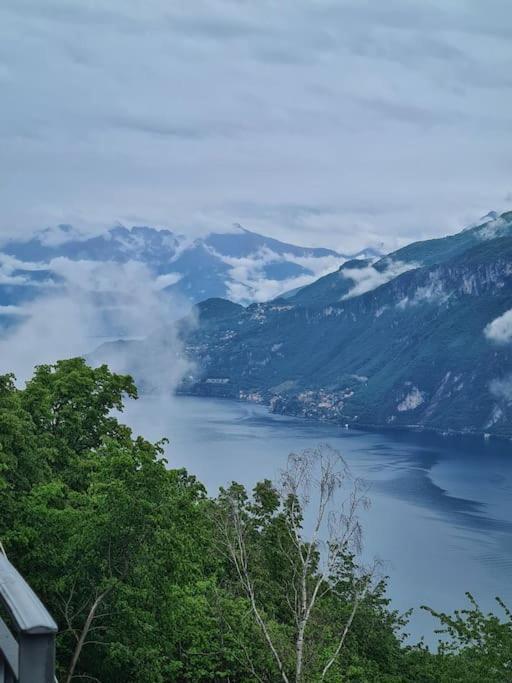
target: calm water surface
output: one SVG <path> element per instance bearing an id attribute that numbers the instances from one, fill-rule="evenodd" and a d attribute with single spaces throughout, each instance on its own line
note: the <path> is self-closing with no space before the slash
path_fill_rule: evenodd
<path id="1" fill-rule="evenodd" d="M 220 485 L 236 480 L 250 487 L 259 479 L 277 477 L 290 451 L 328 443 L 342 452 L 354 475 L 364 478 L 369 483 L 372 506 L 364 515 L 365 551 L 367 556 L 381 558 L 390 577 L 389 594 L 398 610 L 415 609 L 409 631 L 415 640 L 424 634 L 429 642 L 433 641 L 434 620 L 417 608 L 424 603 L 444 612 L 465 605 L 464 591 L 472 592 L 484 608 L 494 608 L 493 599 L 498 594 L 512 605 L 512 443 L 476 439 L 393 433 L 371 433 L 346 430 L 330 425 L 271 415 L 263 407 L 228 401 L 180 397 L 167 402 L 147 397 L 131 404 L 127 411 L 128 420 L 137 431 L 152 439 L 166 436 L 171 440 L 166 454 L 171 467 L 184 466 L 204 482 L 213 495 Z"/>

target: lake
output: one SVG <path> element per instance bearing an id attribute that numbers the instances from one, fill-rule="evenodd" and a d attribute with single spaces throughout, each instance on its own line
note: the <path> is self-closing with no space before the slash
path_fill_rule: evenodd
<path id="1" fill-rule="evenodd" d="M 166 452 L 170 467 L 185 467 L 206 485 L 211 495 L 221 486 L 235 479 L 249 487 L 262 478 L 276 478 L 289 453 L 326 442 L 340 451 L 354 474 L 368 482 L 372 507 L 363 515 L 365 556 L 382 558 L 389 579 L 389 593 L 394 607 L 401 611 L 415 607 L 409 630 L 414 641 L 424 634 L 428 643 L 434 642 L 435 620 L 417 608 L 423 604 L 445 611 L 465 606 L 464 591 L 471 591 L 484 608 L 494 609 L 494 596 L 499 595 L 512 605 L 512 443 L 467 437 L 443 437 L 431 434 L 379 433 L 348 430 L 332 425 L 272 415 L 262 406 L 221 400 L 181 397 L 167 401 L 146 397 L 127 406 L 127 420 L 137 432 L 153 440 L 166 436 L 171 440 Z"/>

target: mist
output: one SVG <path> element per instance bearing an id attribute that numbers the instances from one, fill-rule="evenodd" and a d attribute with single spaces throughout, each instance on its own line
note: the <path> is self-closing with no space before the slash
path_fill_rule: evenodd
<path id="1" fill-rule="evenodd" d="M 64 278 L 64 284 L 48 289 L 37 299 L 23 306 L 17 313 L 18 322 L 3 332 L 0 338 L 0 373 L 14 373 L 18 386 L 22 386 L 31 376 L 36 365 L 53 363 L 60 359 L 82 356 L 93 366 L 106 362 L 114 372 L 132 374 L 142 398 L 137 401 L 128 400 L 126 418 L 133 416 L 136 432 L 145 435 L 150 432 L 156 439 L 167 435 L 166 423 L 176 387 L 192 367 L 183 354 L 182 346 L 172 323 L 186 314 L 190 317 L 190 305 L 165 291 L 145 266 L 139 262 L 117 263 L 102 263 L 87 261 L 70 262 L 64 259 L 60 263 L 52 262 L 51 267 Z M 146 414 L 142 405 L 136 408 L 134 404 L 143 404 L 145 393 L 152 393 L 151 412 Z M 161 429 L 155 431 L 155 425 L 161 425 Z"/>
<path id="2" fill-rule="evenodd" d="M 512 340 L 512 309 L 507 311 L 502 315 L 492 321 L 485 327 L 484 332 L 485 336 L 491 341 L 498 344 L 509 344 Z"/>
<path id="3" fill-rule="evenodd" d="M 417 263 L 408 263 L 390 260 L 385 270 L 380 271 L 376 269 L 371 265 L 361 268 L 355 268 L 339 271 L 344 278 L 354 281 L 354 285 L 350 290 L 343 298 L 344 300 L 356 297 L 373 290 L 388 282 L 403 273 L 418 267 Z"/>

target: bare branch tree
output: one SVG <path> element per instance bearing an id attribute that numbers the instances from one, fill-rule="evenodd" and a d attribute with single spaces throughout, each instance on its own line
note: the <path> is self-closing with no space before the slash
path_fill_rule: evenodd
<path id="1" fill-rule="evenodd" d="M 235 569 L 238 581 L 249 601 L 254 619 L 260 628 L 284 683 L 304 683 L 307 633 L 318 599 L 329 593 L 336 596 L 336 583 L 340 581 L 344 558 L 360 555 L 362 530 L 359 515 L 361 509 L 369 506 L 365 484 L 351 476 L 349 469 L 340 454 L 328 446 L 323 445 L 317 448 L 290 454 L 276 491 L 279 501 L 279 513 L 284 520 L 291 545 L 286 548 L 281 542 L 276 549 L 289 566 L 291 579 L 284 588 L 284 600 L 291 612 L 295 624 L 294 653 L 282 652 L 272 635 L 264 610 L 258 598 L 250 547 L 250 508 L 235 490 L 231 489 L 226 497 L 227 509 L 221 527 L 225 549 Z M 351 608 L 347 622 L 340 627 L 339 638 L 333 644 L 333 653 L 323 667 L 320 680 L 324 680 L 340 654 L 358 609 L 372 582 L 373 572 L 357 575 L 355 566 L 350 590 Z"/>
<path id="2" fill-rule="evenodd" d="M 223 531 L 227 549 L 234 566 L 241 585 L 249 599 L 253 615 L 264 636 L 266 642 L 272 654 L 284 683 L 290 683 L 281 658 L 274 643 L 263 615 L 257 604 L 253 581 L 250 573 L 245 532 L 246 528 L 239 502 L 235 496 L 229 498 L 229 513 Z"/>

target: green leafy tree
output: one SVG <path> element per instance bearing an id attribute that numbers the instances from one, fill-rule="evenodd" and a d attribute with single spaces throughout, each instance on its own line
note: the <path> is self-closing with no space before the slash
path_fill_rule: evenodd
<path id="1" fill-rule="evenodd" d="M 449 614 L 424 608 L 440 621 L 440 627 L 437 631 L 442 637 L 439 643 L 437 655 L 429 660 L 430 667 L 433 671 L 433 680 L 443 683 L 478 683 L 482 681 L 489 683 L 505 683 L 512 680 L 512 615 L 509 609 L 500 598 L 496 598 L 497 603 L 502 612 L 502 618 L 496 614 L 483 612 L 475 599 L 470 593 L 466 593 L 469 606 Z"/>
<path id="2" fill-rule="evenodd" d="M 366 671 L 364 648 L 352 632 L 363 630 L 367 618 L 375 625 L 377 616 L 383 620 L 379 635 L 387 630 L 387 641 L 394 644 L 394 655 L 398 652 L 395 630 L 401 624 L 396 614 L 385 620 L 384 582 L 375 581 L 375 568 L 363 568 L 357 560 L 361 544 L 361 530 L 358 511 L 368 503 L 361 482 L 353 480 L 340 454 L 325 446 L 290 455 L 287 468 L 282 475 L 279 489 L 267 481 L 257 484 L 251 499 L 242 486 L 235 484 L 221 492 L 217 514 L 220 542 L 231 564 L 234 582 L 248 601 L 253 619 L 259 629 L 262 642 L 272 657 L 276 678 L 288 683 L 337 681 L 351 670 Z M 303 517 L 307 508 L 312 527 L 306 532 Z M 383 672 L 377 665 L 376 670 L 381 676 Z M 354 669 L 354 661 L 362 665 Z"/>
<path id="3" fill-rule="evenodd" d="M 162 446 L 133 436 L 112 412 L 122 410 L 125 397 L 137 397 L 131 377 L 115 375 L 105 367 L 92 369 L 80 358 L 38 367 L 24 389 L 17 388 L 11 375 L 0 378 L 0 535 L 9 556 L 45 602 L 60 625 L 57 647 L 59 680 L 140 681 L 256 681 L 247 663 L 248 657 L 264 670 L 267 657 L 260 649 L 255 626 L 247 617 L 247 602 L 224 587 L 224 567 L 218 556 L 209 500 L 202 485 L 183 470 L 169 470 L 163 460 Z"/>
<path id="4" fill-rule="evenodd" d="M 45 602 L 60 625 L 57 648 L 60 683 L 89 680 L 105 683 L 196 683 L 225 681 L 229 683 L 340 683 L 512 683 L 512 615 L 500 600 L 503 615 L 484 614 L 471 596 L 469 607 L 450 615 L 429 610 L 439 620 L 442 638 L 438 651 L 404 645 L 402 634 L 407 618 L 390 609 L 385 583 L 372 568 L 361 566 L 359 509 L 367 503 L 363 485 L 353 479 L 338 454 L 326 448 L 292 455 L 278 485 L 267 480 L 257 483 L 251 495 L 235 482 L 212 500 L 201 484 L 184 470 L 169 469 L 163 457 L 163 445 L 137 437 L 119 419 L 125 399 L 138 397 L 131 377 L 112 373 L 106 366 L 91 368 L 80 358 L 38 367 L 24 388 L 18 388 L 12 375 L 0 376 L 0 539 L 10 558 Z"/>

